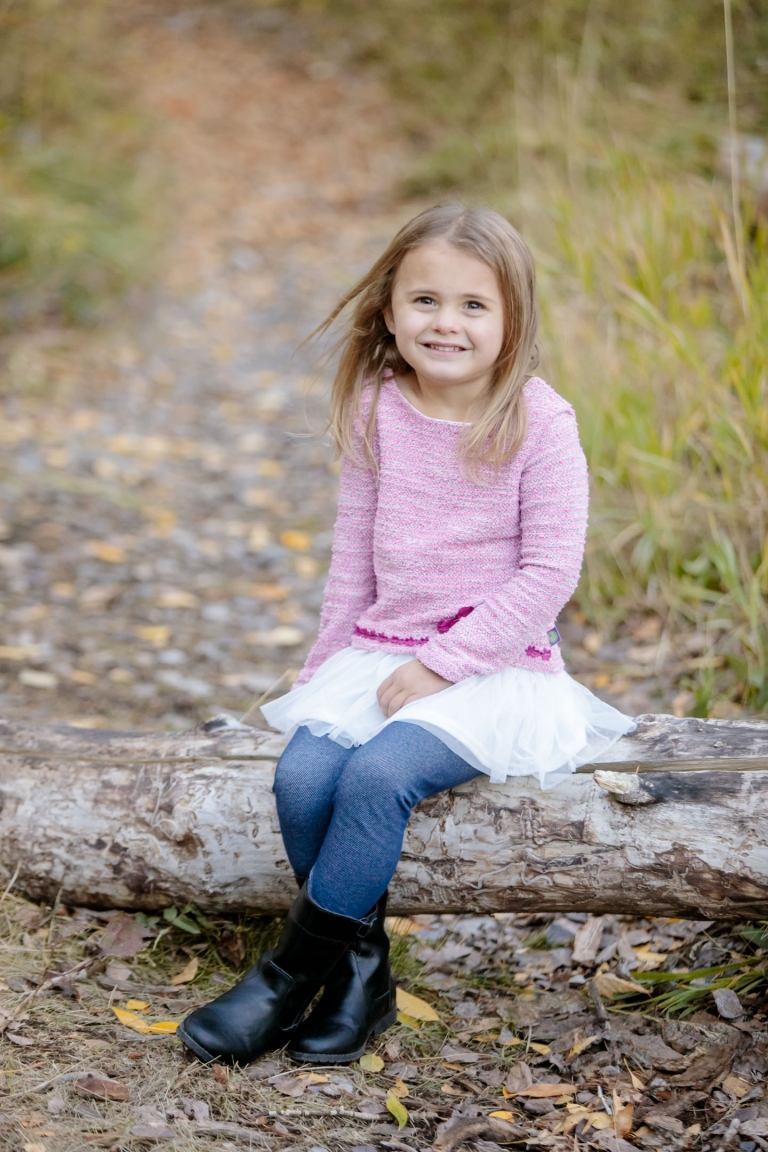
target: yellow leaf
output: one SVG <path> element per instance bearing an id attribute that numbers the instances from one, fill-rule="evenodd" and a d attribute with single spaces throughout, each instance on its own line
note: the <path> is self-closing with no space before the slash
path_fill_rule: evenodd
<path id="1" fill-rule="evenodd" d="M 397 1007 L 400 1011 L 413 1019 L 423 1021 L 440 1021 L 440 1017 L 434 1008 L 427 1002 L 397 987 Z"/>
<path id="2" fill-rule="evenodd" d="M 498 1040 L 500 1034 L 497 1032 L 495 1033 L 487 1033 L 471 1037 L 472 1042 L 489 1043 Z"/>
<path id="3" fill-rule="evenodd" d="M 396 1096 L 390 1095 L 386 1100 L 386 1108 L 396 1120 L 399 1129 L 403 1129 L 408 1124 L 408 1113 L 406 1109 Z"/>
<path id="4" fill-rule="evenodd" d="M 171 628 L 167 625 L 149 625 L 147 626 L 139 626 L 134 629 L 134 634 L 140 639 L 146 641 L 159 648 L 166 647 L 171 635 Z"/>
<path id="5" fill-rule="evenodd" d="M 281 544 L 285 547 L 298 552 L 308 552 L 312 546 L 312 539 L 306 532 L 295 530 L 285 530 L 280 533 L 279 539 Z"/>
<path id="6" fill-rule="evenodd" d="M 452 1084 L 448 1082 L 443 1082 L 441 1086 L 441 1092 L 447 1094 L 458 1096 L 466 1096 L 466 1090 L 464 1089 L 457 1088 Z"/>
<path id="7" fill-rule="evenodd" d="M 310 1084 L 322 1084 L 330 1082 L 328 1076 L 312 1072 L 297 1073 L 296 1079 L 303 1080 Z"/>
<path id="8" fill-rule="evenodd" d="M 647 1086 L 643 1083 L 640 1079 L 631 1069 L 628 1069 L 632 1085 L 636 1090 L 645 1091 Z"/>
<path id="9" fill-rule="evenodd" d="M 170 983 L 173 985 L 180 985 L 193 981 L 197 974 L 199 967 L 199 959 L 195 955 L 187 964 L 184 968 L 171 979 Z"/>
<path id="10" fill-rule="evenodd" d="M 120 1022 L 130 1028 L 143 1034 L 168 1034 L 175 1033 L 179 1023 L 172 1021 L 162 1021 L 149 1024 L 131 1011 L 113 1006 L 112 1009 Z"/>
<path id="11" fill-rule="evenodd" d="M 502 1041 L 503 1046 L 523 1046 L 535 1052 L 539 1055 L 548 1055 L 550 1051 L 549 1045 L 533 1042 L 528 1043 L 527 1041 L 519 1037 L 514 1037 L 511 1039 Z"/>
<path id="12" fill-rule="evenodd" d="M 657 953 L 646 947 L 638 947 L 633 949 L 635 955 L 641 962 L 644 969 L 649 970 L 658 968 L 667 958 L 668 954 Z"/>
<path id="13" fill-rule="evenodd" d="M 143 1020 L 130 1011 L 115 1006 L 111 1006 L 113 1011 L 121 1023 L 130 1028 L 141 1033 L 145 1034 L 150 1032 L 150 1026 Z"/>
<path id="14" fill-rule="evenodd" d="M 379 1056 L 372 1054 L 365 1054 L 360 1058 L 359 1063 L 360 1067 L 365 1071 L 372 1072 L 378 1072 L 382 1070 L 384 1066 L 384 1062 Z"/>
<path id="15" fill-rule="evenodd" d="M 591 1128 L 599 1129 L 612 1128 L 614 1125 L 613 1118 L 606 1113 L 605 1112 L 590 1114 L 589 1119 Z"/>
<path id="16" fill-rule="evenodd" d="M 169 589 L 160 593 L 157 602 L 158 606 L 162 608 L 179 609 L 193 609 L 199 607 L 199 598 L 191 592 L 180 589 Z"/>
<path id="17" fill-rule="evenodd" d="M 593 977 L 592 984 L 601 996 L 610 999 L 621 993 L 628 992 L 650 995 L 650 990 L 638 983 L 617 976 L 610 971 Z"/>
<path id="18" fill-rule="evenodd" d="M 499 1119 L 511 1122 L 515 1122 L 515 1116 L 512 1112 L 505 1110 L 499 1110 L 491 1113 L 489 1117 Z"/>
<path id="19" fill-rule="evenodd" d="M 421 930 L 422 926 L 418 924 L 413 920 L 407 917 L 388 917 L 385 921 L 385 928 L 393 934 L 402 936 L 412 934 Z"/>
<path id="20" fill-rule="evenodd" d="M 736 1098 L 737 1100 L 742 1098 L 749 1091 L 751 1086 L 748 1082 L 730 1072 L 725 1078 L 722 1083 L 722 1088 L 727 1094 Z"/>
<path id="21" fill-rule="evenodd" d="M 395 1077 L 395 1086 L 390 1090 L 390 1094 L 400 1098 L 409 1096 L 409 1089 L 407 1085 L 400 1077 Z"/>
<path id="22" fill-rule="evenodd" d="M 280 478 L 284 475 L 285 471 L 284 467 L 279 461 L 271 459 L 263 459 L 258 462 L 257 469 L 258 475 L 267 478 Z"/>
<path id="23" fill-rule="evenodd" d="M 145 1011 L 149 1009 L 149 1004 L 143 1001 L 136 999 L 129 999 L 126 1004 L 127 1009 L 135 1011 Z"/>
<path id="24" fill-rule="evenodd" d="M 107 541 L 93 540 L 86 543 L 86 550 L 89 555 L 97 559 L 107 563 L 119 564 L 125 562 L 127 558 L 127 554 L 124 548 L 119 545 L 113 544 Z"/>
<path id="25" fill-rule="evenodd" d="M 397 1022 L 407 1026 L 417 1031 L 421 1029 L 421 1024 L 414 1018 L 405 1013 L 398 1011 L 397 1014 Z"/>

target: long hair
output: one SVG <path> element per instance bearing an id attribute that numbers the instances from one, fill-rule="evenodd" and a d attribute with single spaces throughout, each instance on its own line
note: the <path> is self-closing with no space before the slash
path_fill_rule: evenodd
<path id="1" fill-rule="evenodd" d="M 363 449 L 367 464 L 376 472 L 373 438 L 379 394 L 385 369 L 391 369 L 395 374 L 410 371 L 385 323 L 384 310 L 390 303 L 394 281 L 405 254 L 433 239 L 442 238 L 486 263 L 496 273 L 504 305 L 504 341 L 484 394 L 478 399 L 472 419 L 462 439 L 460 453 L 468 474 L 477 480 L 489 464 L 493 474 L 516 453 L 526 435 L 527 417 L 523 400 L 523 387 L 538 365 L 537 335 L 539 319 L 533 255 L 514 227 L 503 217 L 489 208 L 468 208 L 458 203 L 430 207 L 405 224 L 367 274 L 347 292 L 314 334 L 326 333 L 346 307 L 355 304 L 348 327 L 336 348 L 342 351 L 332 388 L 328 429 L 338 453 L 356 459 L 359 455 L 355 444 L 363 389 L 373 388 L 368 418 L 363 431 Z"/>

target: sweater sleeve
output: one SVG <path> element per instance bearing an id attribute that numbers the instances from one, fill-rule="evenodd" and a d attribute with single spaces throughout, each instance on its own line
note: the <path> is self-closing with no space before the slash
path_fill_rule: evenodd
<path id="1" fill-rule="evenodd" d="M 355 624 L 364 611 L 376 600 L 376 585 L 373 560 L 373 536 L 377 499 L 376 480 L 371 470 L 363 464 L 344 457 L 340 475 L 337 518 L 335 523 L 331 562 L 323 600 L 318 637 L 293 687 L 298 687 L 307 682 L 318 668 L 331 656 L 349 645 Z"/>
<path id="2" fill-rule="evenodd" d="M 422 663 L 450 681 L 457 682 L 474 674 L 494 673 L 512 664 L 530 644 L 540 643 L 575 590 L 579 578 L 584 551 L 588 506 L 588 482 L 586 461 L 579 442 L 575 416 L 569 405 L 553 415 L 527 448 L 528 456 L 520 480 L 520 515 L 521 549 L 519 566 L 510 579 L 441 637 L 431 641 L 417 654 Z"/>

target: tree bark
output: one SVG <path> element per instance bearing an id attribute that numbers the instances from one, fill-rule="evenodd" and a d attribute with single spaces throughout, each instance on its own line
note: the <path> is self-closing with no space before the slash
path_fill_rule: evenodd
<path id="1" fill-rule="evenodd" d="M 768 916 L 768 724 L 752 721 L 706 721 L 647 715 L 604 759 L 545 793 L 527 779 L 492 786 L 486 777 L 422 803 L 411 818 L 391 898 L 392 912 L 579 911 L 742 919 Z M 274 768 L 283 740 L 224 718 L 208 722 L 192 733 L 129 733 L 0 722 L 0 873 L 31 898 L 104 908 L 152 909 L 189 902 L 208 912 L 282 912 L 296 893 L 279 832 L 271 788 Z"/>

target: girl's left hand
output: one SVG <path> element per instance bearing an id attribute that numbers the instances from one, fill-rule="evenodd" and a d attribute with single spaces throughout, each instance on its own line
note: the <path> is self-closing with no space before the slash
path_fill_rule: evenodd
<path id="1" fill-rule="evenodd" d="M 377 692 L 377 699 L 386 717 L 390 718 L 405 705 L 451 686 L 452 682 L 443 678 L 422 664 L 417 658 L 399 667 L 381 683 Z"/>

